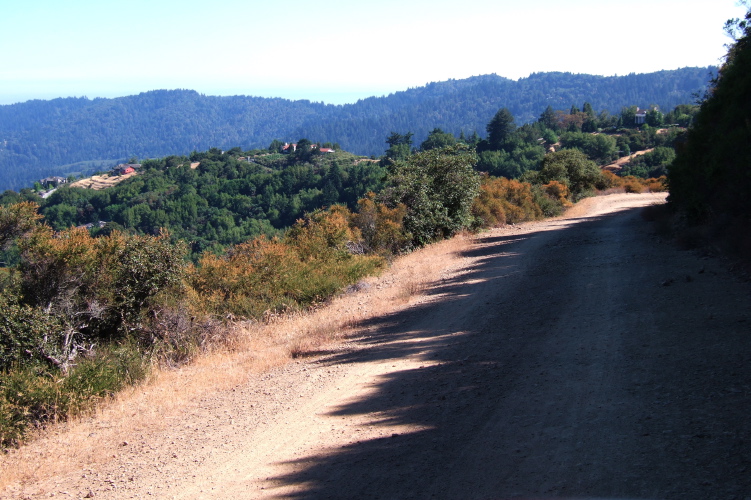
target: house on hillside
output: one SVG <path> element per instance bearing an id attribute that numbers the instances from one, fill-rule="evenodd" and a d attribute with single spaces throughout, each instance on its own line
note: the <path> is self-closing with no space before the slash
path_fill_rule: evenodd
<path id="1" fill-rule="evenodd" d="M 67 179 L 63 177 L 55 176 L 51 176 L 53 177 L 49 177 L 42 179 L 38 182 L 46 189 L 59 187 L 61 185 L 67 183 Z"/>
<path id="2" fill-rule="evenodd" d="M 641 109 L 638 107 L 636 108 L 636 112 L 634 116 L 634 120 L 636 125 L 641 125 L 647 122 L 647 114 L 652 111 L 659 111 L 659 106 L 652 106 L 648 109 Z"/>
<path id="3" fill-rule="evenodd" d="M 635 124 L 638 125 L 644 124 L 646 121 L 647 110 L 641 110 L 638 106 L 635 115 Z"/>
<path id="4" fill-rule="evenodd" d="M 297 143 L 286 143 L 282 146 L 281 151 L 283 153 L 289 153 L 296 152 L 297 147 Z M 331 148 L 322 148 L 317 145 L 319 144 L 310 144 L 310 150 L 317 149 L 322 153 L 333 153 L 336 151 Z"/>
<path id="5" fill-rule="evenodd" d="M 113 173 L 117 175 L 125 175 L 134 172 L 141 167 L 141 164 L 120 164 L 113 169 Z"/>

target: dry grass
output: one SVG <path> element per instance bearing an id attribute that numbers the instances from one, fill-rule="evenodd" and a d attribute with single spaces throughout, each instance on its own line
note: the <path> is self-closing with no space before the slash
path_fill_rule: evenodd
<path id="1" fill-rule="evenodd" d="M 98 190 L 102 190 L 113 186 L 125 180 L 138 174 L 137 171 L 123 175 L 115 175 L 115 176 L 108 174 L 93 176 L 89 178 L 83 179 L 70 184 L 71 187 L 77 187 Z"/>
<path id="2" fill-rule="evenodd" d="M 357 332 L 357 326 L 361 321 L 403 308 L 423 299 L 419 296 L 433 283 L 462 268 L 461 251 L 471 245 L 471 236 L 460 235 L 396 259 L 388 270 L 380 276 L 364 279 L 352 290 L 333 299 L 327 304 L 311 312 L 269 317 L 265 321 L 235 325 L 229 336 L 232 340 L 219 349 L 198 357 L 192 364 L 176 369 L 157 369 L 146 383 L 123 391 L 88 417 L 53 426 L 37 435 L 29 444 L 0 457 L 0 496 L 9 485 L 40 482 L 69 475 L 105 463 L 118 454 L 122 443 L 133 440 L 135 436 L 155 435 L 169 427 L 171 417 L 198 405 L 202 396 L 231 389 L 250 380 L 258 374 L 287 363 L 294 358 L 313 356 L 332 349 Z"/>

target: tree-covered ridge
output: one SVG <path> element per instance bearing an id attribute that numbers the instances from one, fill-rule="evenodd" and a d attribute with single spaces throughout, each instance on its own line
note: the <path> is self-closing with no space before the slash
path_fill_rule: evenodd
<path id="1" fill-rule="evenodd" d="M 164 227 L 176 238 L 190 243 L 191 256 L 195 259 L 206 250 L 216 252 L 260 235 L 272 236 L 280 233 L 305 214 L 327 206 L 342 204 L 353 210 L 368 191 L 379 192 L 387 175 L 396 176 L 399 168 L 418 153 L 458 148 L 471 156 L 471 164 L 477 171 L 494 176 L 546 185 L 555 180 L 564 186 L 565 196 L 575 199 L 588 195 L 595 183 L 584 189 L 572 182 L 569 174 L 539 176 L 551 151 L 576 150 L 582 154 L 574 158 L 582 169 L 584 158 L 594 166 L 603 166 L 634 151 L 653 150 L 621 168 L 620 174 L 656 178 L 666 174 L 666 167 L 674 157 L 672 146 L 681 129 L 676 127 L 658 129 L 646 123 L 638 127 L 635 119 L 636 107 L 623 108 L 620 114 L 598 113 L 589 102 L 584 102 L 581 111 L 576 105 L 565 111 L 547 107 L 536 121 L 519 126 L 508 108 L 499 109 L 484 128 L 488 139 L 481 139 L 478 134 L 456 136 L 435 127 L 417 148 L 412 133 L 391 132 L 385 140 L 386 153 L 377 161 L 342 151 L 338 144 L 324 143 L 320 146 L 304 138 L 290 145 L 275 139 L 266 150 L 243 151 L 239 146 L 224 152 L 216 148 L 186 156 L 171 156 L 143 162 L 137 175 L 101 192 L 65 184 L 40 199 L 43 189 L 24 189 L 20 194 L 9 191 L 0 196 L 0 203 L 5 204 L 26 200 L 37 202 L 47 224 L 57 230 L 86 224 L 96 234 L 108 234 L 114 231 L 156 235 Z M 653 108 L 645 112 L 651 124 L 657 125 L 672 121 L 690 120 L 695 108 L 680 105 L 666 114 Z M 425 209 L 416 217 L 422 222 L 443 216 L 430 207 L 436 200 L 421 191 L 402 200 L 411 210 L 419 206 Z M 420 243 L 430 240 L 433 234 L 411 226 L 412 212 L 406 214 L 405 229 Z M 536 203 L 543 207 L 548 204 L 542 191 L 536 193 Z M 549 216 L 561 207 L 552 206 L 541 211 Z M 426 182 L 410 182 L 410 186 L 428 187 Z M 461 225 L 472 225 L 463 219 Z"/>
<path id="2" fill-rule="evenodd" d="M 566 73 L 537 73 L 516 81 L 492 75 L 435 83 L 382 97 L 372 97 L 353 104 L 336 106 L 310 102 L 242 96 L 219 97 L 202 95 L 190 90 L 160 90 L 114 99 L 68 98 L 0 106 L 0 189 L 20 189 L 43 177 L 93 171 L 97 166 L 72 164 L 89 161 L 114 162 L 130 157 L 149 158 L 206 150 L 212 147 L 253 149 L 266 146 L 274 139 L 292 140 L 301 137 L 312 137 L 341 144 L 344 149 L 358 154 L 379 155 L 383 150 L 383 139 L 393 130 L 410 130 L 419 145 L 436 126 L 453 135 L 480 133 L 499 108 L 507 107 L 520 124 L 535 121 L 547 106 L 565 110 L 574 103 L 589 102 L 596 109 L 616 113 L 626 106 L 636 105 L 644 108 L 652 104 L 668 109 L 694 100 L 694 95 L 703 93 L 714 68 L 685 68 L 648 74 L 607 77 Z"/>
<path id="3" fill-rule="evenodd" d="M 285 155 L 263 151 L 242 152 L 238 147 L 226 152 L 215 149 L 185 157 L 169 156 L 161 159 L 144 161 L 138 175 L 110 188 L 99 191 L 67 186 L 60 187 L 46 199 L 37 199 L 46 222 L 59 231 L 77 225 L 93 224 L 95 231 L 101 220 L 107 224 L 98 231 L 108 233 L 114 230 L 124 230 L 141 234 L 157 234 L 164 227 L 176 238 L 190 242 L 192 254 L 197 255 L 207 249 L 216 250 L 245 241 L 262 234 L 271 236 L 290 226 L 305 213 L 337 203 L 355 207 L 358 200 L 370 191 L 378 191 L 381 187 L 386 170 L 378 164 L 343 151 L 316 155 L 309 145 L 294 154 Z"/>

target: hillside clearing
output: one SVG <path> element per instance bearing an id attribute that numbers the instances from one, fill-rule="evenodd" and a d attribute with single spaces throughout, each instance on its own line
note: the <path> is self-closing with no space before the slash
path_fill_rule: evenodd
<path id="1" fill-rule="evenodd" d="M 95 190 L 102 190 L 116 185 L 134 176 L 138 175 L 138 172 L 132 172 L 124 175 L 111 175 L 109 174 L 97 175 L 84 179 L 82 179 L 70 184 L 71 187 L 77 187 Z"/>

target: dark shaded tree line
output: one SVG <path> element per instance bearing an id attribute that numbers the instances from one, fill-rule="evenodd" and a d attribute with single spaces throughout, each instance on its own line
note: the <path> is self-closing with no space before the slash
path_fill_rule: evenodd
<path id="1" fill-rule="evenodd" d="M 751 256 L 751 174 L 751 127 L 748 120 L 751 115 L 751 9 L 743 19 L 729 20 L 725 27 L 726 31 L 733 39 L 723 65 L 701 105 L 686 136 L 676 143 L 676 157 L 669 169 L 670 205 L 685 215 L 691 224 L 707 228 L 706 234 L 713 239 L 715 245 L 726 245 L 728 250 L 747 259 Z"/>

